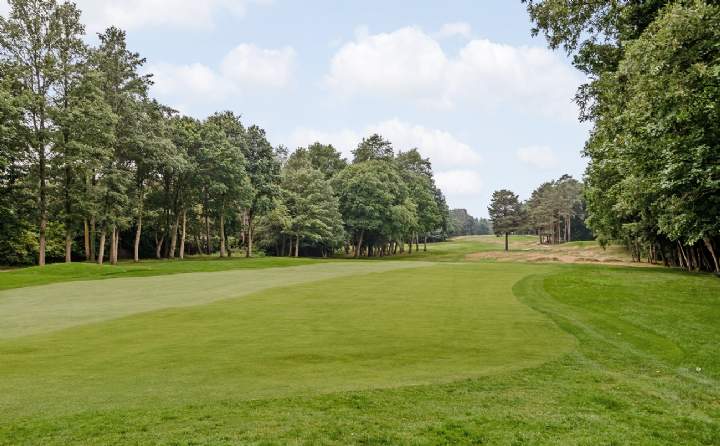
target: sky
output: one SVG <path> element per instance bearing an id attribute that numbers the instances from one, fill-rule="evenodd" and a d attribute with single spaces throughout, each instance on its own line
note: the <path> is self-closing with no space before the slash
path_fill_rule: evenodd
<path id="1" fill-rule="evenodd" d="M 466 208 L 473 216 L 486 217 L 489 198 L 495 189 L 510 188 L 524 199 L 541 183 L 568 173 L 580 179 L 586 164 L 580 153 L 588 132 L 587 125 L 579 123 L 572 97 L 583 79 L 563 53 L 550 51 L 542 37 L 531 37 L 529 18 L 520 0 L 363 0 L 76 0 L 88 32 L 88 40 L 111 24 L 127 30 L 129 47 L 148 59 L 144 71 L 154 73 L 153 97 L 185 114 L 202 119 L 216 111 L 231 110 L 241 115 L 246 125 L 256 124 L 264 128 L 271 143 L 294 149 L 317 141 L 335 145 L 347 158 L 363 137 L 377 132 L 392 142 L 397 151 L 416 147 L 432 162 L 437 181 L 452 208 Z M 1 4 L 0 12 L 7 13 L 7 4 Z"/>

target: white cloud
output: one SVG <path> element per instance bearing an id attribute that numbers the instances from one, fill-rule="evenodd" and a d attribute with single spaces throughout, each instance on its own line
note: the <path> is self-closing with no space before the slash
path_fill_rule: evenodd
<path id="1" fill-rule="evenodd" d="M 379 134 L 392 143 L 396 151 L 418 148 L 422 156 L 430 158 L 436 170 L 479 165 L 482 161 L 480 155 L 471 149 L 469 145 L 461 141 L 449 132 L 443 130 L 430 128 L 401 121 L 397 119 L 391 119 L 367 126 L 360 132 L 348 129 L 328 132 L 305 128 L 297 128 L 291 135 L 289 139 L 290 147 L 306 146 L 315 142 L 319 142 L 332 144 L 348 158 L 352 157 L 351 153 L 365 136 L 375 133 Z"/>
<path id="2" fill-rule="evenodd" d="M 176 64 L 160 63 L 147 65 L 144 71 L 153 74 L 153 93 L 171 106 L 178 108 L 180 104 L 184 104 L 183 109 L 190 109 L 192 104 L 208 104 L 226 100 L 230 96 L 245 94 L 251 91 L 285 88 L 293 80 L 296 53 L 290 46 L 279 49 L 264 49 L 251 44 L 241 44 L 234 48 L 223 58 L 217 70 L 202 63 L 184 64 Z"/>
<path id="3" fill-rule="evenodd" d="M 250 4 L 269 3 L 268 0 L 118 0 L 79 0 L 76 2 L 83 13 L 83 22 L 86 23 L 90 32 L 100 31 L 110 25 L 114 25 L 124 29 L 136 29 L 146 27 L 155 27 L 193 29 L 208 29 L 213 27 L 216 18 L 222 14 L 237 17 L 244 17 Z"/>
<path id="4" fill-rule="evenodd" d="M 249 7 L 253 5 L 272 3 L 273 0 L 74 0 L 78 7 L 82 12 L 82 21 L 87 27 L 89 33 L 99 32 L 112 25 L 128 30 L 149 27 L 178 28 L 185 29 L 209 29 L 214 26 L 216 18 L 222 15 L 229 15 L 240 18 L 245 16 Z M 0 14 L 6 15 L 9 10 L 9 6 L 6 0 L 0 0 Z"/>
<path id="5" fill-rule="evenodd" d="M 347 158 L 352 158 L 351 151 L 356 148 L 362 138 L 361 134 L 349 129 L 334 131 L 323 131 L 302 127 L 295 129 L 289 138 L 289 146 L 292 150 L 298 147 L 305 147 L 316 142 L 320 142 L 324 144 L 331 144 L 343 154 Z"/>
<path id="6" fill-rule="evenodd" d="M 452 23 L 448 23 L 444 24 L 441 28 L 435 35 L 436 38 L 441 39 L 449 38 L 458 36 L 463 38 L 470 39 L 472 35 L 472 30 L 471 26 L 467 23 L 463 22 L 456 22 Z"/>
<path id="7" fill-rule="evenodd" d="M 530 146 L 528 147 L 519 148 L 516 152 L 517 159 L 533 167 L 544 169 L 548 169 L 556 167 L 559 163 L 554 151 L 550 147 L 544 146 Z"/>
<path id="8" fill-rule="evenodd" d="M 458 196 L 463 196 L 476 195 L 480 194 L 483 188 L 483 182 L 481 176 L 477 171 L 465 169 L 460 169 L 456 170 L 452 170 L 436 172 L 435 177 L 438 187 L 451 199 L 457 199 Z"/>
<path id="9" fill-rule="evenodd" d="M 481 161 L 481 156 L 466 144 L 459 140 L 450 133 L 446 131 L 411 124 L 394 119 L 369 127 L 367 133 L 378 133 L 392 142 L 396 150 L 406 150 L 417 147 L 424 157 L 429 157 L 435 166 L 442 168 L 454 166 L 478 165 Z"/>
<path id="10" fill-rule="evenodd" d="M 332 58 L 329 71 L 325 79 L 328 86 L 343 96 L 370 94 L 414 100 L 421 104 L 429 104 L 441 107 L 455 107 L 461 105 L 489 108 L 507 107 L 514 110 L 522 110 L 547 116 L 576 117 L 576 109 L 571 99 L 583 78 L 556 54 L 544 48 L 505 45 L 482 39 L 471 40 L 455 55 L 447 55 L 437 40 L 416 27 L 406 27 L 393 32 L 365 36 L 359 35 L 354 41 L 344 44 Z M 455 24 L 455 31 L 462 28 Z"/>
<path id="11" fill-rule="evenodd" d="M 188 65 L 178 65 L 162 63 L 147 66 L 147 72 L 153 73 L 154 92 L 162 96 L 169 96 L 183 92 L 187 95 L 210 98 L 218 96 L 230 87 L 218 75 L 215 71 L 205 65 L 197 63 Z"/>
<path id="12" fill-rule="evenodd" d="M 443 82 L 443 67 L 447 65 L 448 61 L 440 45 L 433 39 L 417 28 L 407 27 L 389 34 L 384 33 L 365 37 L 363 32 L 356 32 L 356 41 L 344 44 L 332 58 L 330 72 L 326 79 L 327 83 L 334 89 L 348 95 L 368 91 L 384 94 L 401 94 L 414 95 L 419 91 L 425 91 L 435 88 Z"/>
<path id="13" fill-rule="evenodd" d="M 296 55 L 294 49 L 288 46 L 280 49 L 263 49 L 251 44 L 241 44 L 229 52 L 222 61 L 221 68 L 224 77 L 237 83 L 243 84 L 260 85 L 276 87 L 284 87 L 290 82 Z"/>

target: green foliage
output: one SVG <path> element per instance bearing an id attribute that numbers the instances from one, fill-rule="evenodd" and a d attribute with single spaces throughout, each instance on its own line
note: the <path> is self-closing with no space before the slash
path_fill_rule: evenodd
<path id="1" fill-rule="evenodd" d="M 583 184 L 566 174 L 557 180 L 544 183 L 535 190 L 526 204 L 526 211 L 528 215 L 528 224 L 540 237 L 542 242 L 551 243 L 569 242 L 573 240 L 573 222 L 579 222 L 581 235 L 586 232 L 582 230 L 582 221 L 584 217 Z"/>
<path id="2" fill-rule="evenodd" d="M 245 248 L 246 257 L 252 255 L 255 226 L 261 234 L 261 246 L 279 253 L 286 238 L 299 238 L 305 254 L 331 254 L 363 237 L 370 246 L 368 253 L 403 250 L 404 242 L 445 238 L 449 224 L 447 201 L 434 182 L 430 162 L 415 149 L 395 155 L 391 143 L 377 134 L 364 139 L 354 152 L 356 165 L 370 163 L 356 172 L 333 146 L 317 142 L 290 155 L 286 147 L 272 147 L 263 129 L 253 124 L 246 128 L 238 115 L 228 111 L 215 113 L 202 121 L 182 116 L 148 96 L 152 75 L 144 72 L 145 59 L 128 47 L 126 32 L 113 26 L 98 34 L 96 46 L 87 45 L 80 12 L 73 3 L 50 0 L 11 0 L 8 17 L 0 17 L 0 212 L 0 264 L 28 263 L 34 258 L 43 266 L 46 256 L 58 259 L 48 228 L 64 227 L 65 262 L 83 259 L 102 263 L 108 250 L 110 263 L 116 263 L 119 256 L 167 258 L 220 250 L 220 256 L 231 255 L 234 248 Z M 360 201 L 348 198 L 347 189 L 364 189 Z M 38 243 L 28 243 L 28 234 L 38 233 Z M 340 213 L 341 200 L 345 199 L 345 214 Z M 361 177 L 350 181 L 355 172 Z"/>
<path id="3" fill-rule="evenodd" d="M 523 225 L 525 217 L 522 206 L 516 194 L 506 189 L 502 189 L 494 192 L 491 198 L 491 202 L 488 208 L 488 211 L 494 232 L 498 235 L 511 233 L 520 229 Z"/>
<path id="4" fill-rule="evenodd" d="M 374 134 L 369 137 L 363 139 L 356 149 L 353 152 L 354 158 L 352 163 L 359 163 L 374 160 L 383 160 L 388 161 L 394 159 L 394 151 L 391 143 L 378 134 Z"/>
<path id="5" fill-rule="evenodd" d="M 310 163 L 288 163 L 283 173 L 282 186 L 282 204 L 287 211 L 288 221 L 287 228 L 282 232 L 295 238 L 296 243 L 322 247 L 324 253 L 328 247 L 331 252 L 342 243 L 343 235 L 342 218 L 339 211 L 339 202 L 330 184 L 321 171 L 314 168 Z"/>
<path id="6" fill-rule="evenodd" d="M 719 78 L 720 68 L 720 6 L 712 2 L 678 2 L 662 1 L 640 2 L 573 2 L 567 7 L 556 1 L 531 2 L 529 8 L 538 28 L 548 36 L 551 46 L 563 46 L 569 51 L 577 51 L 576 64 L 592 76 L 590 82 L 577 95 L 585 118 L 593 120 L 594 128 L 584 150 L 590 161 L 586 174 L 587 222 L 602 240 L 624 240 L 637 258 L 697 270 L 720 270 L 717 251 L 720 244 L 720 131 L 717 105 L 720 100 Z"/>
<path id="7" fill-rule="evenodd" d="M 467 209 L 454 209 L 450 211 L 450 223 L 449 236 L 476 235 L 484 235 L 492 233 L 491 223 L 489 220 L 482 218 L 476 218 L 467 213 Z"/>

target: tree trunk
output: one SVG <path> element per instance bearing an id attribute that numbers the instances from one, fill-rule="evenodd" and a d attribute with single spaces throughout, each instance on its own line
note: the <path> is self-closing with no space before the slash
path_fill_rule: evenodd
<path id="1" fill-rule="evenodd" d="M 712 241 L 709 237 L 704 237 L 704 242 L 706 247 L 711 255 L 714 264 L 715 272 L 720 272 L 720 268 L 718 260 L 716 255 L 714 249 Z"/>
<path id="2" fill-rule="evenodd" d="M 65 262 L 67 263 L 71 263 L 72 261 L 72 243 L 73 239 L 70 230 L 66 228 L 65 241 Z"/>
<path id="3" fill-rule="evenodd" d="M 226 256 L 225 230 L 224 223 L 224 209 L 221 209 L 219 220 L 219 226 L 220 248 L 220 256 L 221 258 Z"/>
<path id="4" fill-rule="evenodd" d="M 180 214 L 178 213 L 175 218 L 171 231 L 170 250 L 169 248 L 168 256 L 170 259 L 174 259 L 177 245 L 177 240 L 178 230 L 180 222 Z"/>
<path id="5" fill-rule="evenodd" d="M 104 227 L 101 230 L 99 243 L 97 259 L 97 263 L 102 266 L 104 259 L 104 253 L 106 237 L 106 231 Z"/>
<path id="6" fill-rule="evenodd" d="M 424 252 L 427 252 L 427 235 L 425 235 L 424 238 Z"/>
<path id="7" fill-rule="evenodd" d="M 364 228 L 360 233 L 356 247 L 354 257 L 357 258 L 360 256 L 360 251 L 362 247 L 364 234 Z"/>
<path id="8" fill-rule="evenodd" d="M 413 251 L 413 244 L 412 235 L 411 237 L 408 244 L 408 254 L 411 255 L 412 255 Z"/>
<path id="9" fill-rule="evenodd" d="M 206 213 L 205 217 L 206 241 L 206 254 L 210 255 L 211 253 L 212 255 L 212 246 L 210 230 L 209 217 Z"/>
<path id="10" fill-rule="evenodd" d="M 162 253 L 162 248 L 164 241 L 165 236 L 164 233 L 158 241 L 157 236 L 156 234 L 156 256 L 157 260 L 162 258 L 161 251 Z"/>
<path id="11" fill-rule="evenodd" d="M 117 241 L 116 234 L 117 228 L 115 224 L 113 224 L 112 227 L 111 234 L 110 249 L 109 260 L 112 265 L 116 264 L 116 251 L 117 247 L 116 245 Z"/>
<path id="12" fill-rule="evenodd" d="M 286 235 L 284 234 L 282 234 L 282 242 L 281 247 L 279 251 L 279 255 L 281 256 L 284 255 L 285 251 L 286 243 Z"/>
<path id="13" fill-rule="evenodd" d="M 139 249 L 141 236 L 142 226 L 142 214 L 139 214 L 138 218 L 136 231 L 134 241 L 134 252 L 133 259 L 135 263 L 139 262 Z"/>
<path id="14" fill-rule="evenodd" d="M 184 259 L 185 248 L 186 234 L 186 209 L 183 209 L 182 214 L 182 220 L 181 237 L 179 251 L 179 257 L 181 260 Z"/>
<path id="15" fill-rule="evenodd" d="M 289 241 L 287 255 L 288 257 L 292 257 L 293 247 L 293 240 L 292 236 L 289 236 Z"/>
<path id="16" fill-rule="evenodd" d="M 85 219 L 87 218 L 83 219 L 83 228 L 84 242 L 85 260 L 87 261 L 91 261 L 90 252 L 90 244 L 89 227 L 87 219 Z"/>
<path id="17" fill-rule="evenodd" d="M 295 253 L 294 255 L 296 258 L 299 257 L 299 253 L 300 237 L 299 235 L 296 236 L 295 249 Z"/>
<path id="18" fill-rule="evenodd" d="M 120 242 L 120 232 L 121 232 L 119 228 L 116 228 L 116 236 L 115 249 L 114 258 L 115 264 L 117 264 L 119 256 L 118 257 L 119 252 Z"/>
<path id="19" fill-rule="evenodd" d="M 44 266 L 46 262 L 46 241 L 47 217 L 46 164 L 45 145 L 41 138 L 40 144 L 39 157 L 39 200 L 38 204 L 39 210 L 39 241 L 38 264 L 40 266 Z M 44 132 L 44 118 L 40 125 L 43 127 L 42 131 Z"/>
<path id="20" fill-rule="evenodd" d="M 39 228 L 39 241 L 38 264 L 40 266 L 45 266 L 46 241 L 46 236 L 47 218 L 41 217 Z M 41 205 L 41 208 L 45 206 Z"/>
<path id="21" fill-rule="evenodd" d="M 253 242 L 253 237 L 252 216 L 249 212 L 247 220 L 247 228 L 246 251 L 246 258 L 250 258 L 252 256 Z"/>
<path id="22" fill-rule="evenodd" d="M 507 232 L 505 232 L 505 250 L 506 252 L 509 251 L 509 233 Z"/>
<path id="23" fill-rule="evenodd" d="M 144 193 L 142 184 L 142 180 L 138 189 L 138 194 L 137 225 L 134 242 L 134 246 L 133 259 L 135 263 L 139 262 L 139 248 L 142 228 L 142 224 L 144 207 Z"/>
<path id="24" fill-rule="evenodd" d="M 419 252 L 419 237 L 417 233 L 415 235 L 415 248 L 416 252 Z"/>
<path id="25" fill-rule="evenodd" d="M 96 225 L 95 218 L 96 217 L 92 216 L 90 222 L 90 261 L 96 261 Z"/>

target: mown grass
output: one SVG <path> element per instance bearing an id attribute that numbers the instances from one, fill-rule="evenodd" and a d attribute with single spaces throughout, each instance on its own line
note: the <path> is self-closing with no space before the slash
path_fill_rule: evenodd
<path id="1" fill-rule="evenodd" d="M 510 263 L 452 264 L 345 276 L 187 308 L 160 310 L 54 332 L 0 341 L 0 444 L 87 445 L 126 444 L 194 445 L 271 444 L 409 444 L 720 445 L 720 279 L 668 270 L 582 265 L 541 265 Z"/>
<path id="2" fill-rule="evenodd" d="M 143 260 L 138 263 L 123 261 L 116 265 L 77 262 L 69 264 L 62 263 L 50 264 L 43 267 L 34 267 L 14 269 L 0 273 L 0 290 L 70 281 L 99 280 L 120 277 L 143 277 L 194 272 L 206 272 L 223 271 L 239 269 L 255 269 L 294 266 L 316 263 L 322 261 L 318 259 L 279 257 L 260 257 L 247 259 L 242 257 L 224 258 L 205 256 L 195 256 L 181 260 Z"/>

